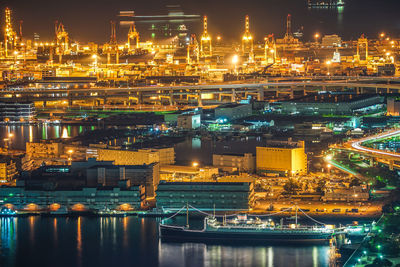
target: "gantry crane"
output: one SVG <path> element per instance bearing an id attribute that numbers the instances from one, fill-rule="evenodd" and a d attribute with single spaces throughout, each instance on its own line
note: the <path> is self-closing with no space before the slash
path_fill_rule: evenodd
<path id="1" fill-rule="evenodd" d="M 195 34 L 192 34 L 190 40 L 190 42 L 187 47 L 187 64 L 192 64 L 193 62 L 192 60 L 193 56 L 196 60 L 196 64 L 199 60 L 199 47 L 197 39 Z"/>
<path id="2" fill-rule="evenodd" d="M 204 28 L 203 33 L 201 37 L 200 47 L 200 51 L 201 57 L 211 57 L 212 55 L 212 44 L 211 37 L 208 32 L 208 20 L 207 16 L 204 16 L 204 24 L 203 22 Z"/>
<path id="3" fill-rule="evenodd" d="M 357 50 L 356 61 L 360 62 L 365 60 L 365 62 L 368 62 L 369 50 L 368 44 L 368 40 L 363 33 L 359 39 L 358 38 L 357 45 Z M 365 55 L 365 59 L 363 59 L 362 60 L 361 55 Z"/>
<path id="4" fill-rule="evenodd" d="M 248 53 L 249 57 L 249 61 L 250 63 L 254 62 L 254 55 L 253 38 L 252 34 L 250 32 L 250 26 L 249 17 L 250 16 L 246 15 L 245 20 L 245 31 L 242 38 L 242 53 L 244 54 Z"/>
<path id="5" fill-rule="evenodd" d="M 56 47 L 59 57 L 59 62 L 61 65 L 62 61 L 62 57 L 69 49 L 69 36 L 67 32 L 66 32 L 63 24 L 56 21 L 55 24 Z"/>
<path id="6" fill-rule="evenodd" d="M 11 10 L 7 7 L 5 10 L 5 27 L 4 40 L 4 44 L 5 56 L 8 57 L 9 53 L 9 51 L 16 49 L 18 37 L 16 32 L 13 29 L 11 19 Z"/>
<path id="7" fill-rule="evenodd" d="M 114 54 L 115 56 L 116 62 L 115 60 L 116 64 L 119 64 L 119 49 L 116 37 L 116 22 L 114 21 L 110 21 L 111 28 L 111 32 L 110 39 L 109 43 L 105 44 L 103 48 L 103 52 L 107 53 L 107 64 L 110 64 L 111 62 L 111 55 Z"/>
<path id="8" fill-rule="evenodd" d="M 131 46 L 131 39 L 134 43 L 135 41 L 135 50 L 140 48 L 140 43 L 139 45 L 140 37 L 140 36 L 136 29 L 135 23 L 133 21 L 133 23 L 130 27 L 128 34 L 128 48 L 129 54 L 132 51 Z"/>
<path id="9" fill-rule="evenodd" d="M 265 62 L 270 63 L 274 63 L 276 62 L 276 58 L 277 52 L 275 38 L 273 34 L 271 34 L 266 37 L 265 40 L 265 48 L 264 46 L 265 52 L 265 57 L 264 55 Z"/>

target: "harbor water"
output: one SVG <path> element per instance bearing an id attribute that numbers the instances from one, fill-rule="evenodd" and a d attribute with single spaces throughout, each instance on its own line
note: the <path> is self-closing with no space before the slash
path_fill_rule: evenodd
<path id="1" fill-rule="evenodd" d="M 85 267 L 116 266 L 146 266 L 175 267 L 186 266 L 195 267 L 218 266 L 278 266 L 309 267 L 318 266 L 329 266 L 332 251 L 328 245 L 312 246 L 273 246 L 266 244 L 262 246 L 255 246 L 243 245 L 239 243 L 219 245 L 210 245 L 198 243 L 165 243 L 160 241 L 158 237 L 158 219 L 133 217 L 115 218 L 76 217 L 72 218 L 61 217 L 55 218 L 33 216 L 29 217 L 9 218 L 0 218 L 0 266 L 15 266 L 68 267 L 72 266 Z"/>

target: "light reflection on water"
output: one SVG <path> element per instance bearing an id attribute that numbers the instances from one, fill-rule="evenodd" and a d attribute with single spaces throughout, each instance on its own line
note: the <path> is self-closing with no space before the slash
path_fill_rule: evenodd
<path id="1" fill-rule="evenodd" d="M 167 266 L 259 266 L 264 266 L 268 267 L 277 266 L 329 266 L 329 256 L 330 246 L 314 246 L 298 247 L 276 246 L 257 247 L 245 246 L 231 246 L 209 245 L 194 243 L 185 243 L 181 244 L 173 243 L 167 243 L 159 242 L 159 259 L 160 267 Z"/>
<path id="2" fill-rule="evenodd" d="M 73 126 L 69 125 L 65 126 L 57 125 L 41 124 L 43 125 L 0 125 L 0 138 L 2 139 L 7 137 L 11 132 L 13 135 L 11 142 L 11 146 L 13 149 L 24 150 L 26 142 L 37 142 L 40 140 L 44 140 L 60 138 L 64 135 L 70 137 L 74 137 L 86 131 L 93 130 L 97 127 L 91 126 Z"/>
<path id="3" fill-rule="evenodd" d="M 241 246 L 237 244 L 231 245 L 209 245 L 197 243 L 163 243 L 158 238 L 158 224 L 156 219 L 146 219 L 134 217 L 120 218 L 91 218 L 87 217 L 69 218 L 47 218 L 38 216 L 23 218 L 0 218 L 0 266 L 39 266 L 43 267 L 64 266 L 87 266 L 91 267 L 108 266 L 149 266 L 172 267 L 189 266 L 193 267 L 220 266 L 286 266 L 329 266 L 329 246 L 307 246 L 303 247 L 271 246 Z"/>

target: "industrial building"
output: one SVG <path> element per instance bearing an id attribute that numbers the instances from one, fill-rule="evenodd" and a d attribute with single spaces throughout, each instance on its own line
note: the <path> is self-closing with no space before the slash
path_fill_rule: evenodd
<path id="1" fill-rule="evenodd" d="M 90 211 L 100 210 L 105 208 L 125 210 L 135 210 L 140 209 L 144 200 L 144 188 L 140 186 L 134 186 L 127 188 L 121 187 L 106 187 L 102 188 L 86 187 L 78 189 L 50 190 L 37 190 L 27 189 L 23 187 L 4 187 L 0 188 L 0 198 L 5 200 L 2 204 L 11 208 L 19 210 L 37 211 L 46 210 L 56 210 L 60 208 L 66 208 L 71 211 Z"/>
<path id="2" fill-rule="evenodd" d="M 384 103 L 384 97 L 379 95 L 369 95 L 365 94 L 361 95 L 353 94 L 344 94 L 322 93 L 321 94 L 311 95 L 302 97 L 295 99 L 282 102 L 282 113 L 289 114 L 316 115 L 321 115 L 325 114 L 330 115 L 352 115 L 356 111 Z"/>
<path id="3" fill-rule="evenodd" d="M 0 183 L 5 182 L 11 181 L 18 173 L 15 162 L 12 160 L 2 160 L 0 163 Z"/>
<path id="4" fill-rule="evenodd" d="M 131 185 L 141 185 L 145 187 L 145 193 L 146 197 L 154 197 L 159 181 L 159 163 L 154 163 L 147 165 L 129 165 L 125 166 L 117 165 L 111 165 L 106 162 L 102 164 L 102 162 L 99 162 L 94 166 L 87 168 L 86 175 L 87 186 L 115 187 L 119 184 L 124 181 Z"/>
<path id="5" fill-rule="evenodd" d="M 398 99 L 392 98 L 388 98 L 387 101 L 387 115 L 390 116 L 400 116 L 400 101 Z"/>
<path id="6" fill-rule="evenodd" d="M 177 125 L 179 129 L 186 130 L 191 130 L 200 128 L 201 124 L 201 115 L 199 114 L 181 114 L 183 115 L 179 115 L 177 119 Z"/>
<path id="7" fill-rule="evenodd" d="M 174 148 L 155 148 L 149 149 L 129 150 L 123 150 L 119 148 L 108 147 L 105 145 L 91 145 L 87 150 L 86 158 L 95 158 L 99 161 L 113 161 L 115 165 L 139 165 L 156 163 L 160 163 L 160 165 L 167 165 L 175 163 L 175 153 Z"/>
<path id="8" fill-rule="evenodd" d="M 268 142 L 266 147 L 256 147 L 256 168 L 258 173 L 273 173 L 286 176 L 289 176 L 301 174 L 306 174 L 308 170 L 307 166 L 307 155 L 305 151 L 305 146 L 304 141 L 294 142 L 290 141 L 272 141 Z"/>
<path id="9" fill-rule="evenodd" d="M 8 103 L 0 102 L 0 120 L 5 121 L 29 121 L 33 119 L 36 115 L 36 112 L 35 107 L 33 103 Z"/>
<path id="10" fill-rule="evenodd" d="M 328 48 L 337 47 L 341 47 L 342 43 L 342 38 L 335 34 L 332 35 L 325 35 L 322 39 L 322 41 L 321 46 L 324 47 Z"/>
<path id="11" fill-rule="evenodd" d="M 218 120 L 224 120 L 231 121 L 237 119 L 244 118 L 252 115 L 252 105 L 250 104 L 244 104 L 228 103 L 230 104 L 226 104 L 218 106 L 215 110 L 215 118 Z"/>
<path id="12" fill-rule="evenodd" d="M 255 158 L 253 154 L 249 153 L 241 154 L 242 155 L 234 154 L 230 154 L 224 153 L 226 154 L 213 154 L 213 166 L 222 169 L 223 171 L 232 172 L 236 171 L 253 173 L 255 169 Z"/>
<path id="13" fill-rule="evenodd" d="M 254 192 L 253 183 L 249 182 L 169 182 L 161 181 L 157 190 L 156 204 L 158 208 L 174 208 L 179 209 L 188 204 L 200 209 L 211 210 L 214 208 L 218 210 L 248 210 L 254 202 Z"/>
<path id="14" fill-rule="evenodd" d="M 218 176 L 219 173 L 218 168 L 212 167 L 187 166 L 169 165 L 164 165 L 160 167 L 160 180 L 171 180 L 190 181 L 194 179 L 206 180 L 210 180 L 214 177 Z"/>

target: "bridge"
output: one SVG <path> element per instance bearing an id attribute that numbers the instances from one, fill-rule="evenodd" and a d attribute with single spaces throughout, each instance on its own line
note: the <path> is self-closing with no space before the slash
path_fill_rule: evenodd
<path id="1" fill-rule="evenodd" d="M 123 88 L 109 87 L 77 88 L 56 88 L 53 86 L 49 88 L 7 88 L 0 91 L 0 101 L 6 102 L 43 101 L 44 105 L 48 101 L 67 101 L 69 105 L 73 105 L 74 101 L 82 100 L 89 101 L 93 101 L 94 105 L 103 105 L 113 101 L 119 101 L 127 105 L 133 103 L 138 104 L 167 101 L 171 105 L 178 103 L 196 102 L 200 107 L 207 102 L 220 103 L 226 101 L 232 102 L 252 96 L 260 100 L 264 100 L 267 93 L 276 97 L 283 95 L 289 95 L 290 99 L 297 95 L 307 95 L 308 93 L 333 90 L 338 91 L 350 91 L 358 94 L 371 93 L 400 93 L 400 84 L 391 83 L 396 79 L 388 78 L 373 78 L 369 77 L 361 79 L 349 78 L 345 79 L 336 77 L 335 79 L 327 79 L 323 80 L 302 78 L 292 81 L 285 79 L 276 79 L 270 82 L 266 81 L 259 81 L 243 83 L 233 82 L 232 83 L 168 86 L 147 86 Z"/>

